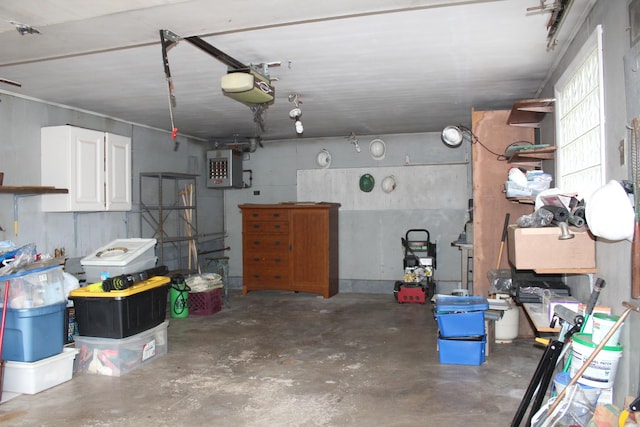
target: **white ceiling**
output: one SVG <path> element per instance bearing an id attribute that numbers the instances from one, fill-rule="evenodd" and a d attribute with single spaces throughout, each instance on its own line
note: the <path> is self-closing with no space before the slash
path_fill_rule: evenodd
<path id="1" fill-rule="evenodd" d="M 446 124 L 469 124 L 471 109 L 509 108 L 514 100 L 537 97 L 561 49 L 546 50 L 546 30 L 549 14 L 527 12 L 527 8 L 541 5 L 539 0 L 456 1 L 452 0 L 329 0 L 306 2 L 290 0 L 256 1 L 160 0 L 3 0 L 0 4 L 0 77 L 21 82 L 22 88 L 0 83 L 0 90 L 82 109 L 170 131 L 168 88 L 163 69 L 159 31 L 165 28 L 183 37 L 196 35 L 244 64 L 280 62 L 282 66 L 270 68 L 277 99 L 265 112 L 265 132 L 259 130 L 248 107 L 221 94 L 220 79 L 227 71 L 226 65 L 182 39 L 168 54 L 176 94 L 175 124 L 180 133 L 209 140 L 260 135 L 263 140 L 288 139 L 297 136 L 288 113 L 295 106 L 288 100 L 289 94 L 300 94 L 304 137 L 338 136 L 440 131 Z M 37 28 L 41 34 L 21 35 L 8 21 L 17 21 Z"/>

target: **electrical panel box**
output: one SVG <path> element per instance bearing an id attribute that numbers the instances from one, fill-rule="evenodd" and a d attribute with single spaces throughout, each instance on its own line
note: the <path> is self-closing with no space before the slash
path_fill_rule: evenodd
<path id="1" fill-rule="evenodd" d="M 207 183 L 207 188 L 244 188 L 242 164 L 243 157 L 241 152 L 228 149 L 225 150 L 213 150 L 207 152 L 207 166 L 208 170 Z"/>

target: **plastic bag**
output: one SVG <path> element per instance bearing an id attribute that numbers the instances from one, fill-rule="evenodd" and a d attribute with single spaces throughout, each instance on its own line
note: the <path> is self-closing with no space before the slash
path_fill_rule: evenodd
<path id="1" fill-rule="evenodd" d="M 594 413 L 595 405 L 588 400 L 579 384 L 574 384 L 567 387 L 563 400 L 559 403 L 551 414 L 547 414 L 548 410 L 557 398 L 551 398 L 532 418 L 531 427 L 543 427 L 586 426 L 592 418 Z"/>
<path id="2" fill-rule="evenodd" d="M 18 248 L 12 259 L 6 259 L 2 262 L 3 266 L 0 270 L 0 276 L 4 276 L 12 274 L 18 271 L 23 267 L 36 261 L 36 256 L 37 256 L 35 244 L 31 243 Z"/>
<path id="3" fill-rule="evenodd" d="M 518 218 L 516 222 L 519 227 L 524 228 L 531 228 L 544 227 L 550 225 L 554 218 L 554 214 L 548 210 L 543 208 L 540 208 L 535 210 L 533 214 L 528 215 L 524 215 Z"/>

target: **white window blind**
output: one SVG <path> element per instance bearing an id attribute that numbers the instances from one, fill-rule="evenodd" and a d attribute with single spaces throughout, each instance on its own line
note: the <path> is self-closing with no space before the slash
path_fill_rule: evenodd
<path id="1" fill-rule="evenodd" d="M 587 198 L 597 189 L 605 184 L 604 109 L 602 51 L 602 29 L 599 25 L 555 85 L 557 139 L 556 184 L 563 192 L 576 192 L 581 197 Z"/>

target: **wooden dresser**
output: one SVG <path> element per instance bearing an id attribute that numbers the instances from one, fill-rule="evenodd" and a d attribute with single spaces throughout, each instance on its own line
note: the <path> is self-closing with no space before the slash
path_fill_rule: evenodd
<path id="1" fill-rule="evenodd" d="M 338 252 L 338 210 L 341 204 L 333 203 L 282 203 L 278 204 L 244 204 L 239 206 L 242 211 L 243 240 L 243 294 L 256 290 L 281 290 L 317 293 L 327 298 L 337 294 L 339 289 Z"/>

